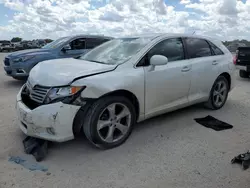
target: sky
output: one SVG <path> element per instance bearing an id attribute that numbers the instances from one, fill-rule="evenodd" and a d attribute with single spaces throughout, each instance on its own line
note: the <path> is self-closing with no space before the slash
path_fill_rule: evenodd
<path id="1" fill-rule="evenodd" d="M 5 39 L 10 39 L 13 37 L 21 37 L 24 39 L 47 38 L 55 39 L 64 36 L 79 34 L 98 34 L 117 37 L 136 34 L 149 33 L 193 33 L 213 37 L 222 40 L 245 39 L 250 40 L 250 0 L 0 0 L 0 40 Z"/>

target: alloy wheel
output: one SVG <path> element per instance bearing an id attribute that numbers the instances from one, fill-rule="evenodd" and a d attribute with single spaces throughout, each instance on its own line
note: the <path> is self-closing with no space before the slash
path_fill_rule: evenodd
<path id="1" fill-rule="evenodd" d="M 131 125 L 131 113 L 128 108 L 128 107 L 121 103 L 112 103 L 103 110 L 100 114 L 99 118 L 97 122 L 97 130 L 98 134 L 103 141 L 107 143 L 113 143 L 118 141 L 122 139 L 128 132 Z"/>
<path id="2" fill-rule="evenodd" d="M 213 101 L 215 106 L 218 107 L 219 107 L 224 104 L 225 100 L 226 100 L 228 91 L 227 84 L 222 80 L 221 80 L 217 82 L 213 92 Z"/>

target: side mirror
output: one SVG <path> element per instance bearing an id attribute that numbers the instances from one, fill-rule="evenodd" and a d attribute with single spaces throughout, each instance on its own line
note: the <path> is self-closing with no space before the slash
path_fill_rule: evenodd
<path id="1" fill-rule="evenodd" d="M 150 59 L 150 65 L 158 66 L 162 65 L 166 65 L 168 62 L 168 58 L 162 55 L 153 55 Z"/>
<path id="2" fill-rule="evenodd" d="M 68 44 L 66 45 L 62 48 L 62 50 L 64 53 L 69 50 L 71 50 L 71 46 Z"/>

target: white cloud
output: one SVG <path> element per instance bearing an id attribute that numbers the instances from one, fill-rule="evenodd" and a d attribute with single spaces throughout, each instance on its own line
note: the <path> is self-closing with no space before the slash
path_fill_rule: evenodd
<path id="1" fill-rule="evenodd" d="M 250 0 L 245 2 L 234 0 L 200 0 L 196 3 L 192 0 L 180 0 L 176 2 L 176 6 L 184 6 L 184 9 L 179 9 L 176 7 L 166 5 L 164 0 L 72 0 L 0 0 L 0 3 L 16 12 L 7 25 L 0 27 L 0 38 L 5 37 L 9 38 L 14 36 L 18 36 L 29 39 L 32 38 L 41 38 L 48 37 L 54 39 L 66 35 L 85 33 L 92 34 L 102 34 L 116 36 L 125 35 L 134 33 L 171 32 L 186 32 L 191 33 L 196 30 L 196 33 L 218 37 L 223 40 L 235 38 L 245 38 L 250 39 L 250 34 L 248 26 L 250 21 L 249 15 L 250 11 Z"/>
<path id="2" fill-rule="evenodd" d="M 225 0 L 224 1 L 220 7 L 219 9 L 219 13 L 223 15 L 234 15 L 238 14 L 239 11 L 238 10 L 236 6 L 237 5 L 237 1 L 235 0 L 229 0 L 225 1 Z"/>
<path id="3" fill-rule="evenodd" d="M 246 0 L 246 3 L 236 0 L 200 0 L 200 3 L 191 3 L 186 5 L 186 8 L 191 8 L 192 10 L 196 10 L 201 12 L 204 14 L 200 20 L 195 20 L 189 21 L 190 25 L 199 31 L 199 33 L 208 35 L 218 37 L 224 40 L 226 39 L 245 38 L 250 39 L 250 33 L 248 32 L 248 28 L 249 20 L 247 21 L 245 16 L 250 13 L 250 9 L 247 9 L 250 3 L 250 0 Z"/>
<path id="4" fill-rule="evenodd" d="M 180 4 L 188 4 L 192 2 L 189 0 L 181 0 Z"/>

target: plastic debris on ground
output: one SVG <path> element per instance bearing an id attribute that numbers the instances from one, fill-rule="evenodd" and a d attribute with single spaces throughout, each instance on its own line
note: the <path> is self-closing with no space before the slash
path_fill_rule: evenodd
<path id="1" fill-rule="evenodd" d="M 28 161 L 27 160 L 22 158 L 18 156 L 11 156 L 8 161 L 18 164 L 19 164 L 25 168 L 29 170 L 33 171 L 37 170 L 45 172 L 48 171 L 48 168 L 41 165 L 37 163 L 32 163 Z"/>
<path id="2" fill-rule="evenodd" d="M 247 153 L 241 154 L 233 158 L 231 161 L 232 164 L 236 163 L 241 165 L 243 170 L 245 170 L 249 168 L 250 164 L 250 152 L 248 151 Z"/>
<path id="3" fill-rule="evenodd" d="M 32 154 L 35 158 L 37 162 L 39 162 L 43 160 L 46 156 L 48 152 L 48 141 L 36 138 L 31 137 L 27 136 L 23 141 L 23 142 L 25 153 L 30 154 Z"/>
<path id="4" fill-rule="evenodd" d="M 198 118 L 194 119 L 196 122 L 208 128 L 210 128 L 216 131 L 220 131 L 228 129 L 232 129 L 233 127 L 233 126 L 229 124 L 219 120 L 209 115 L 203 118 Z"/>

